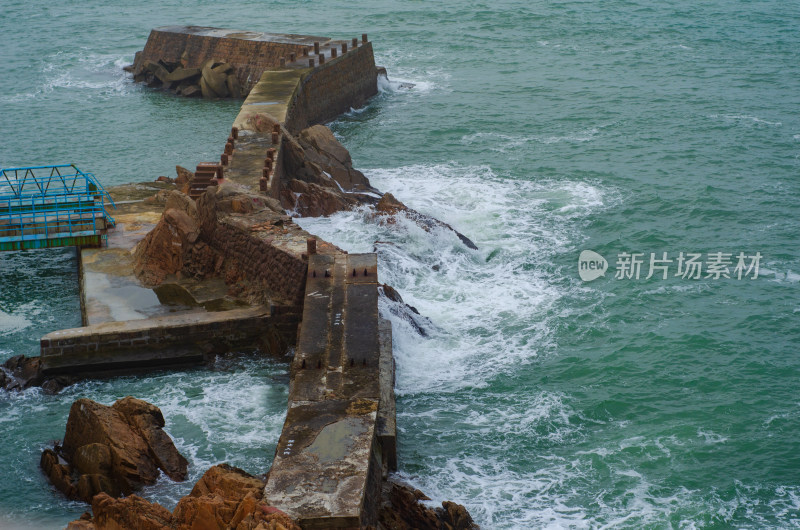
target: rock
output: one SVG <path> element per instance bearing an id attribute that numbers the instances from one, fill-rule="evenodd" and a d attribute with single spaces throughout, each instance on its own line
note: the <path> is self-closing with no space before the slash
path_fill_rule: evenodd
<path id="1" fill-rule="evenodd" d="M 389 193 L 385 193 L 375 208 L 379 215 L 384 216 L 384 223 L 393 224 L 396 222 L 395 216 L 400 213 L 404 214 L 410 219 L 414 221 L 425 230 L 429 231 L 434 228 L 442 228 L 454 232 L 457 237 L 470 249 L 477 250 L 477 246 L 468 238 L 456 230 L 450 225 L 432 217 L 421 213 L 406 206 Z"/>
<path id="2" fill-rule="evenodd" d="M 0 366 L 0 388 L 4 388 L 7 390 L 22 390 L 34 386 L 38 386 L 42 384 L 44 379 L 41 373 L 40 362 L 40 357 L 27 357 L 23 355 L 18 355 L 10 358 Z"/>
<path id="3" fill-rule="evenodd" d="M 60 491 L 70 498 L 75 498 L 76 494 L 76 488 L 72 481 L 70 473 L 69 466 L 62 462 L 62 461 L 56 452 L 49 449 L 43 451 L 40 461 L 40 467 L 53 485 Z"/>
<path id="4" fill-rule="evenodd" d="M 134 495 L 118 501 L 102 493 L 93 498 L 92 506 L 94 517 L 73 522 L 76 528 L 94 528 L 89 526 L 80 526 L 91 522 L 97 530 L 112 529 L 147 529 L 226 530 L 230 529 L 243 530 L 267 529 L 302 530 L 288 515 L 262 502 L 262 493 L 265 481 L 224 463 L 209 469 L 197 483 L 190 494 L 182 498 L 172 513 L 157 504 L 151 503 Z"/>
<path id="5" fill-rule="evenodd" d="M 112 467 L 111 453 L 108 445 L 101 443 L 92 443 L 78 447 L 72 456 L 72 466 L 79 474 L 110 474 Z"/>
<path id="6" fill-rule="evenodd" d="M 187 214 L 194 222 L 198 222 L 197 204 L 187 194 L 176 191 L 172 191 L 167 197 L 165 205 L 165 211 L 172 209 L 181 211 Z"/>
<path id="7" fill-rule="evenodd" d="M 91 502 L 95 495 L 102 493 L 115 497 L 119 497 L 121 493 L 119 488 L 108 475 L 102 474 L 84 474 L 79 477 L 76 487 L 76 494 L 78 498 L 87 502 Z"/>
<path id="8" fill-rule="evenodd" d="M 386 192 L 382 197 L 376 206 L 376 210 L 384 214 L 390 215 L 394 215 L 400 212 L 407 211 L 408 207 L 398 200 L 390 193 Z"/>
<path id="9" fill-rule="evenodd" d="M 129 424 L 135 427 L 144 439 L 157 466 L 170 478 L 175 481 L 184 481 L 187 474 L 188 462 L 176 449 L 171 439 L 163 430 L 165 424 L 163 416 L 159 408 L 147 402 L 128 396 L 116 402 L 113 407 L 125 416 Z"/>
<path id="10" fill-rule="evenodd" d="M 176 165 L 176 171 L 177 177 L 175 182 L 177 186 L 178 190 L 185 194 L 188 194 L 190 187 L 191 182 L 194 178 L 194 173 L 186 169 L 181 166 Z"/>
<path id="11" fill-rule="evenodd" d="M 177 208 L 171 208 L 166 210 L 157 224 L 134 249 L 134 271 L 137 276 L 145 285 L 156 286 L 163 282 L 167 276 L 176 274 L 182 269 L 184 262 L 184 254 L 188 251 L 189 245 L 197 240 L 200 234 L 200 228 L 196 219 L 185 212 L 191 210 L 188 206 L 186 211 Z M 175 196 L 169 195 L 176 201 Z M 186 205 L 178 204 L 181 208 Z"/>
<path id="12" fill-rule="evenodd" d="M 41 467 L 52 483 L 67 496 L 90 502 L 95 495 L 101 492 L 114 496 L 129 494 L 141 485 L 155 483 L 161 470 L 174 480 L 185 480 L 188 462 L 178 453 L 168 435 L 163 431 L 164 421 L 159 409 L 149 403 L 128 396 L 109 407 L 84 398 L 74 402 L 70 410 L 63 446 L 54 450 L 44 450 L 40 463 Z"/>
<path id="13" fill-rule="evenodd" d="M 430 499 L 418 490 L 391 479 L 383 483 L 382 504 L 379 514 L 379 524 L 388 529 L 407 530 L 413 529 L 428 530 L 437 530 L 441 529 L 452 530 L 476 530 L 480 529 L 463 506 L 448 501 L 442 502 L 442 508 L 430 508 L 419 502 Z"/>
<path id="14" fill-rule="evenodd" d="M 136 495 L 131 495 L 123 499 L 116 499 L 102 493 L 95 496 L 92 501 L 93 520 L 95 527 L 99 530 L 109 529 L 120 530 L 134 529 L 139 530 L 164 530 L 172 528 L 172 514 L 164 507 L 156 503 L 152 503 Z"/>
<path id="15" fill-rule="evenodd" d="M 261 499 L 261 491 L 265 485 L 264 481 L 253 476 L 238 468 L 225 464 L 219 464 L 209 469 L 195 485 L 189 495 L 195 497 L 211 494 L 219 495 L 228 500 L 244 498 L 248 492 L 257 493 Z"/>

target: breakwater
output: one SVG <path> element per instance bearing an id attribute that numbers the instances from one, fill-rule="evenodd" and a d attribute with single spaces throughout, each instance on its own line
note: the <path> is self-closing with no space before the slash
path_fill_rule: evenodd
<path id="1" fill-rule="evenodd" d="M 336 140 L 319 130 L 306 134 L 313 147 L 298 140 L 308 127 L 331 119 L 346 109 L 361 105 L 377 91 L 377 71 L 367 37 L 347 43 L 292 36 L 270 42 L 266 36 L 220 30 L 172 27 L 155 29 L 134 65 L 182 58 L 187 68 L 222 56 L 232 64 L 251 53 L 259 59 L 237 70 L 245 87 L 256 70 L 263 69 L 236 119 L 219 161 L 201 163 L 183 191 L 192 191 L 197 200 L 166 186 L 150 202 L 128 196 L 120 202 L 117 237 L 110 235 L 107 249 L 82 249 L 80 259 L 84 327 L 53 332 L 40 341 L 43 374 L 92 374 L 103 371 L 197 362 L 218 351 L 250 344 L 277 355 L 294 345 L 288 415 L 264 492 L 267 500 L 308 528 L 361 527 L 377 524 L 381 481 L 396 464 L 391 326 L 378 315 L 378 276 L 376 254 L 350 255 L 300 229 L 283 212 L 283 205 L 301 195 L 291 191 L 298 159 L 330 169 L 324 198 L 352 196 L 374 202 L 375 191 L 341 154 Z M 150 287 L 160 303 L 136 305 L 133 293 L 143 294 Z M 164 315 L 161 301 L 176 307 L 177 315 Z M 113 317 L 132 314 L 145 318 L 121 321 Z M 212 170 L 199 186 L 204 167 Z M 286 161 L 292 150 L 294 167 Z M 304 186 L 326 187 L 308 181 Z"/>

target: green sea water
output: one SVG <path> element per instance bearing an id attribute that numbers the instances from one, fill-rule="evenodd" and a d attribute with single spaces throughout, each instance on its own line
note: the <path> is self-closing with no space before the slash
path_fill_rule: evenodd
<path id="1" fill-rule="evenodd" d="M 6 0 L 0 5 L 0 167 L 73 162 L 110 185 L 174 174 L 175 163 L 189 167 L 218 156 L 240 102 L 187 100 L 133 85 L 122 71 L 156 25 L 192 24 L 348 38 L 367 32 L 390 77 L 367 107 L 342 116 L 331 127 L 376 187 L 451 224 L 474 240 L 480 250 L 468 251 L 450 232 L 425 232 L 409 221 L 382 227 L 361 211 L 299 222 L 307 229 L 351 251 L 378 251 L 381 277 L 429 319 L 423 338 L 382 299 L 381 310 L 394 324 L 401 476 L 438 501 L 449 499 L 464 504 L 483 528 L 783 528 L 800 526 L 800 205 L 800 4 L 774 0 L 653 3 L 640 0 L 524 2 L 515 1 L 293 2 L 25 2 Z M 0 396 L 0 527 L 60 528 L 86 507 L 60 498 L 37 471 L 40 450 L 62 434 L 70 403 L 83 395 L 107 404 L 129 393 L 162 407 L 169 431 L 192 464 L 189 484 L 174 484 L 165 478 L 143 493 L 171 507 L 209 465 L 226 460 L 255 474 L 268 471 L 285 412 L 287 373 L 284 363 L 245 356 L 221 358 L 213 368 L 80 383 L 53 397 L 34 389 Z M 79 324 L 75 255 L 66 249 L 0 254 L 0 358 L 37 354 L 40 335 Z M 758 278 L 676 278 L 679 253 L 730 254 L 761 255 Z M 607 276 L 586 283 L 578 277 L 578 255 L 589 248 L 607 258 Z M 641 278 L 614 278 L 619 254 L 643 254 Z M 650 253 L 673 260 L 668 278 L 647 277 Z"/>

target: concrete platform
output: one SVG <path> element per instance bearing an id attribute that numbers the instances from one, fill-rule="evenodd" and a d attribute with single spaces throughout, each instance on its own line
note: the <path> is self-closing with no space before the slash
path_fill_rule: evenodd
<path id="1" fill-rule="evenodd" d="M 90 326 L 56 331 L 45 335 L 41 340 L 42 371 L 47 375 L 67 373 L 96 373 L 122 369 L 150 367 L 202 362 L 207 355 L 269 340 L 269 333 L 271 313 L 269 308 L 259 307 L 220 312 L 197 314 L 186 314 L 119 322 L 107 322 Z"/>
<path id="2" fill-rule="evenodd" d="M 298 342 L 292 367 L 288 413 L 265 489 L 265 500 L 298 520 L 304 528 L 360 528 L 376 524 L 381 477 L 386 469 L 396 466 L 395 423 L 390 323 L 379 320 L 376 254 L 324 255 L 316 254 L 309 257 L 305 304 Z"/>

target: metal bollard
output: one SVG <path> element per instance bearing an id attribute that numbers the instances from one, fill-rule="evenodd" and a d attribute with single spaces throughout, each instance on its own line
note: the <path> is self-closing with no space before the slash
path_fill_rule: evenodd
<path id="1" fill-rule="evenodd" d="M 272 144 L 277 144 L 279 141 L 279 133 L 273 131 L 271 141 L 272 139 Z"/>
<path id="2" fill-rule="evenodd" d="M 352 41 L 352 45 L 353 49 L 356 49 L 358 45 L 358 40 L 357 38 L 353 38 Z"/>
<path id="3" fill-rule="evenodd" d="M 362 33 L 362 43 L 367 43 L 368 41 L 368 36 L 365 32 L 363 35 Z"/>
<path id="4" fill-rule="evenodd" d="M 342 54 L 343 54 L 347 53 L 348 49 L 348 46 L 346 42 L 345 42 L 341 44 L 341 48 Z"/>
<path id="5" fill-rule="evenodd" d="M 325 58 L 324 54 L 319 54 L 318 59 L 319 57 L 319 63 L 320 65 L 324 64 L 325 60 Z"/>
<path id="6" fill-rule="evenodd" d="M 320 43 L 318 42 L 314 42 L 314 52 L 317 56 L 320 52 Z"/>
<path id="7" fill-rule="evenodd" d="M 231 132 L 231 137 L 234 139 L 238 139 L 238 132 L 239 132 L 237 127 L 232 127 Z"/>
<path id="8" fill-rule="evenodd" d="M 337 57 L 337 50 L 334 46 L 330 51 L 331 55 L 331 58 L 333 58 Z"/>

